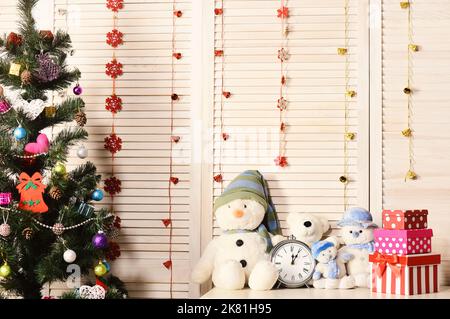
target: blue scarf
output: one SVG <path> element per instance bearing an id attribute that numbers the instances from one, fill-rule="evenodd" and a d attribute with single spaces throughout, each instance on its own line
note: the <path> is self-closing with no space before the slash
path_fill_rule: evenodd
<path id="1" fill-rule="evenodd" d="M 338 279 L 339 277 L 339 272 L 340 274 L 339 268 L 337 264 L 337 263 L 336 259 L 332 259 L 334 260 L 330 260 L 327 265 L 328 265 L 328 278 L 334 279 Z"/>
<path id="2" fill-rule="evenodd" d="M 222 233 L 226 234 L 230 234 L 247 233 L 255 232 L 257 233 L 265 240 L 266 244 L 266 252 L 269 253 L 273 247 L 273 245 L 271 239 L 270 234 L 264 224 L 261 224 L 257 229 L 253 230 L 227 230 Z"/>
<path id="3" fill-rule="evenodd" d="M 364 249 L 366 250 L 370 253 L 374 252 L 374 241 L 370 241 L 372 242 L 361 244 L 352 244 L 347 246 L 350 248 L 360 249 Z"/>

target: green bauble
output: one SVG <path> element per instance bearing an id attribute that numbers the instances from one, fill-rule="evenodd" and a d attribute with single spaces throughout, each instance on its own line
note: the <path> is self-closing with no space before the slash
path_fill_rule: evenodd
<path id="1" fill-rule="evenodd" d="M 56 174 L 61 176 L 66 174 L 66 169 L 65 165 L 61 163 L 57 163 L 54 168 L 53 170 Z"/>
<path id="2" fill-rule="evenodd" d="M 10 266 L 6 263 L 4 263 L 0 268 L 0 278 L 4 278 L 8 277 L 11 273 L 11 269 Z"/>
<path id="3" fill-rule="evenodd" d="M 96 275 L 96 276 L 100 277 L 105 275 L 107 273 L 107 269 L 105 265 L 104 264 L 100 262 L 96 267 L 95 265 L 94 271 Z"/>

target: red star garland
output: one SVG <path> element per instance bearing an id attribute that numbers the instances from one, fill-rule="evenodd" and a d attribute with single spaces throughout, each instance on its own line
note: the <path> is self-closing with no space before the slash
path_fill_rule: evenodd
<path id="1" fill-rule="evenodd" d="M 171 182 L 175 185 L 177 185 L 179 182 L 179 178 L 175 177 L 170 177 L 170 182 Z"/>
<path id="2" fill-rule="evenodd" d="M 174 52 L 176 53 L 172 53 L 174 54 L 172 55 L 175 59 L 180 60 L 182 58 L 182 54 L 178 52 Z"/>
<path id="3" fill-rule="evenodd" d="M 223 181 L 223 177 L 222 174 L 218 174 L 213 177 L 213 178 L 215 182 L 220 183 Z"/>
<path id="4" fill-rule="evenodd" d="M 115 154 L 116 153 L 122 149 L 122 139 L 115 134 L 113 134 L 115 133 L 111 134 L 107 137 L 105 137 L 104 142 L 105 142 L 104 147 L 107 150 L 111 152 L 111 154 Z"/>
<path id="5" fill-rule="evenodd" d="M 113 176 L 109 178 L 104 181 L 104 190 L 112 196 L 113 196 L 121 192 L 121 181 L 117 178 Z"/>
<path id="6" fill-rule="evenodd" d="M 282 156 L 277 156 L 274 161 L 276 165 L 282 167 L 286 167 L 288 165 L 287 158 L 288 157 Z"/>
<path id="7" fill-rule="evenodd" d="M 123 74 L 123 65 L 120 63 L 115 59 L 112 60 L 112 61 L 106 64 L 106 75 L 107 75 L 114 79 Z"/>
<path id="8" fill-rule="evenodd" d="M 123 33 L 116 29 L 111 30 L 113 31 L 107 33 L 107 37 L 106 42 L 107 44 L 114 48 L 118 47 L 118 46 L 123 44 Z"/>
<path id="9" fill-rule="evenodd" d="M 105 109 L 109 111 L 114 114 L 115 114 L 122 110 L 122 99 L 116 95 L 114 94 L 109 97 L 106 98 L 105 103 Z"/>
<path id="10" fill-rule="evenodd" d="M 107 1 L 106 5 L 108 9 L 112 10 L 113 12 L 117 12 L 121 9 L 123 9 L 123 0 L 107 0 Z"/>
<path id="11" fill-rule="evenodd" d="M 168 227 L 171 223 L 172 222 L 171 219 L 163 219 L 162 221 L 165 227 Z"/>
<path id="12" fill-rule="evenodd" d="M 282 8 L 281 6 L 281 8 L 277 10 L 277 17 L 280 18 L 284 19 L 285 18 L 289 17 L 289 11 L 288 7 L 283 6 Z"/>

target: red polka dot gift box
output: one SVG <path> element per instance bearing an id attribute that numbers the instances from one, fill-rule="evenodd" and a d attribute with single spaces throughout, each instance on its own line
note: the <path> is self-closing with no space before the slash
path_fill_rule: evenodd
<path id="1" fill-rule="evenodd" d="M 382 220 L 383 228 L 386 229 L 400 230 L 405 229 L 424 229 L 428 227 L 427 222 L 428 210 L 383 210 L 382 216 Z"/>
<path id="2" fill-rule="evenodd" d="M 396 230 L 374 229 L 375 249 L 378 253 L 387 254 L 406 255 L 430 253 L 431 251 L 431 240 L 433 233 L 431 229 L 400 230 Z"/>
<path id="3" fill-rule="evenodd" d="M 376 252 L 368 256 L 371 263 L 372 278 L 370 286 L 372 292 L 397 295 L 413 295 L 437 292 L 439 291 L 439 265 L 441 262 L 441 256 L 438 254 L 424 254 L 405 256 L 391 255 L 381 254 Z"/>

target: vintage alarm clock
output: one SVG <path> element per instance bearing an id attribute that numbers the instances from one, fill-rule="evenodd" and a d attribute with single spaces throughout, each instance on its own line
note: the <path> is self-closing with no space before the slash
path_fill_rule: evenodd
<path id="1" fill-rule="evenodd" d="M 271 250 L 271 262 L 275 265 L 279 272 L 278 282 L 280 286 L 284 286 L 288 288 L 297 288 L 307 286 L 313 275 L 315 264 L 315 260 L 310 249 L 307 244 L 304 243 L 295 239 L 292 235 L 290 238 L 279 243 Z"/>

